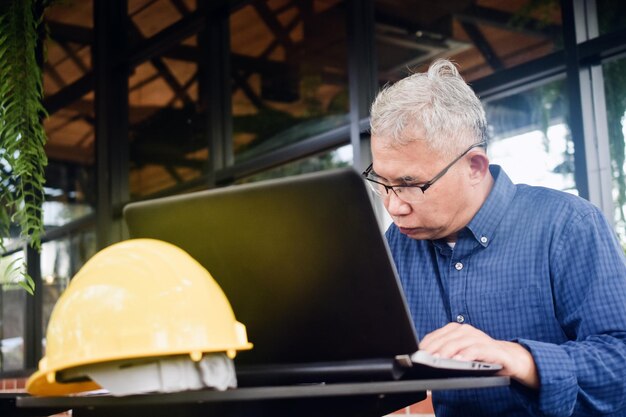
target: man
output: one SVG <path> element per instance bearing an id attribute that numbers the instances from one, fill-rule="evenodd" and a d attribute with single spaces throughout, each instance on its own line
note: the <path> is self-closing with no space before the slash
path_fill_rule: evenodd
<path id="1" fill-rule="evenodd" d="M 519 416 L 524 415 L 575 416 L 608 414 L 626 416 L 626 261 L 614 233 L 598 209 L 579 197 L 544 188 L 513 184 L 500 167 L 490 164 L 486 152 L 486 119 L 481 103 L 450 61 L 438 60 L 423 74 L 414 74 L 381 91 L 371 108 L 372 165 L 363 173 L 375 192 L 381 197 L 393 221 L 386 234 L 421 342 L 419 348 L 441 357 L 499 363 L 512 382 L 510 387 L 489 389 L 433 392 L 433 401 L 437 416 Z"/>

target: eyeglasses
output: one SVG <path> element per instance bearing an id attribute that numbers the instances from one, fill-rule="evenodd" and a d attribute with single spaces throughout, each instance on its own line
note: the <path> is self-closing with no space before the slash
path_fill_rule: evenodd
<path id="1" fill-rule="evenodd" d="M 430 180 L 424 183 L 418 184 L 413 184 L 391 185 L 385 184 L 370 177 L 373 167 L 372 163 L 362 174 L 368 184 L 375 194 L 382 198 L 386 198 L 391 190 L 399 199 L 407 203 L 415 203 L 423 200 L 425 191 L 430 188 L 433 184 L 446 174 L 450 168 L 470 151 L 477 147 L 483 147 L 487 145 L 486 141 L 482 141 L 472 145 L 450 163 L 442 170 Z"/>

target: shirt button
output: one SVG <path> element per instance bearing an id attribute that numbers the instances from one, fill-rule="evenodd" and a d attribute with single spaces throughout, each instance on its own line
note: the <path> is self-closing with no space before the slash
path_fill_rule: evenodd
<path id="1" fill-rule="evenodd" d="M 461 270 L 463 269 L 463 264 L 461 262 L 457 262 L 454 266 L 456 270 L 460 271 Z"/>
<path id="2" fill-rule="evenodd" d="M 486 244 L 488 242 L 488 238 L 485 236 L 481 236 L 480 238 L 480 242 L 484 244 Z"/>
<path id="3" fill-rule="evenodd" d="M 460 314 L 456 316 L 456 321 L 459 323 L 464 323 L 465 319 L 466 318 L 462 315 Z"/>

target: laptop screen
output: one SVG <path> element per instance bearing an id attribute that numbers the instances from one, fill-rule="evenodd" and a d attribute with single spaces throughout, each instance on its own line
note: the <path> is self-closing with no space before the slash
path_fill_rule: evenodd
<path id="1" fill-rule="evenodd" d="M 350 168 L 205 191 L 129 204 L 125 207 L 124 216 L 132 238 L 153 238 L 171 242 L 186 251 L 207 269 L 225 292 L 239 321 L 246 325 L 249 339 L 255 346 L 252 350 L 238 353 L 238 364 L 281 364 L 385 358 L 417 351 L 417 339 L 397 276 L 365 186 L 358 173 Z"/>

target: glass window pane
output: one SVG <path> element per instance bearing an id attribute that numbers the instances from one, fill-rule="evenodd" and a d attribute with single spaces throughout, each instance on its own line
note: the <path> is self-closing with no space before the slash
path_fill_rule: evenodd
<path id="1" fill-rule="evenodd" d="M 131 38 L 135 44 L 145 38 L 149 38 L 185 17 L 187 15 L 195 10 L 196 0 L 179 0 L 175 1 L 165 0 L 128 0 L 128 14 L 130 18 L 130 26 Z"/>
<path id="2" fill-rule="evenodd" d="M 0 354 L 0 371 L 4 371 L 19 370 L 24 368 L 24 337 L 25 327 L 24 316 L 26 309 L 26 297 L 29 296 L 25 290 L 14 282 L 19 275 L 2 273 L 0 276 L 0 283 L 1 287 L 0 296 L 0 341 L 1 345 Z M 0 258 L 0 271 L 6 271 L 13 261 L 17 262 L 13 265 L 21 265 L 24 256 L 22 251 Z"/>
<path id="3" fill-rule="evenodd" d="M 135 68 L 129 80 L 130 175 L 129 179 L 131 198 L 135 199 L 171 188 L 199 177 L 206 171 L 209 152 L 205 114 L 198 101 L 198 53 L 197 36 L 194 35 L 166 51 L 162 56 L 153 58 Z"/>
<path id="4" fill-rule="evenodd" d="M 376 0 L 376 31 L 375 35 L 379 69 L 379 77 L 382 83 L 404 77 L 410 72 L 421 72 L 434 58 L 445 57 L 458 62 L 465 79 L 471 81 L 543 56 L 562 48 L 562 36 L 560 3 L 556 1 L 540 2 L 532 0 L 509 2 L 495 0 L 422 2 L 401 2 L 393 0 Z"/>
<path id="5" fill-rule="evenodd" d="M 96 251 L 95 229 L 85 229 L 87 230 L 72 233 L 66 238 L 49 242 L 42 244 L 41 261 L 42 289 L 38 287 L 37 291 L 42 291 L 43 305 L 42 314 L 44 337 L 52 310 L 56 302 L 69 283 L 70 279 L 75 275 L 82 266 Z M 45 340 L 42 350 L 45 354 Z"/>
<path id="6" fill-rule="evenodd" d="M 60 226 L 90 214 L 94 213 L 93 207 L 85 204 L 60 202 L 58 201 L 48 201 L 43 203 L 43 210 L 44 224 L 48 232 L 51 228 Z"/>
<path id="7" fill-rule="evenodd" d="M 314 0 L 306 2 L 290 2 L 283 0 L 253 0 L 247 5 L 235 11 L 230 18 L 232 80 L 233 146 L 236 163 L 312 136 L 347 123 L 348 104 L 345 11 L 343 0 Z"/>
<path id="8" fill-rule="evenodd" d="M 49 28 L 52 41 L 47 43 L 47 59 L 44 66 L 43 79 L 45 104 L 51 114 L 43 120 L 47 138 L 46 149 L 48 164 L 45 169 L 45 182 L 44 224 L 47 230 L 70 222 L 93 212 L 95 205 L 95 169 L 94 97 L 90 80 L 93 76 L 91 39 L 93 35 L 93 1 L 58 3 L 46 9 L 46 22 Z"/>
<path id="9" fill-rule="evenodd" d="M 598 26 L 600 35 L 605 34 L 624 29 L 626 28 L 626 3 L 622 0 L 596 0 L 596 4 L 598 17 Z"/>
<path id="10" fill-rule="evenodd" d="M 609 135 L 610 156 L 613 179 L 613 199 L 615 207 L 615 215 L 614 219 L 617 232 L 623 247 L 626 251 L 626 174 L 625 133 L 624 122 L 626 118 L 626 59 L 622 59 L 603 64 L 603 68 L 605 85 L 606 105 Z"/>
<path id="11" fill-rule="evenodd" d="M 506 97 L 486 101 L 485 105 L 491 138 L 488 150 L 491 162 L 502 166 L 513 182 L 544 186 L 577 194 L 574 167 L 574 149 L 568 125 L 568 111 L 564 80 L 559 80 L 539 87 Z"/>
<path id="12" fill-rule="evenodd" d="M 280 166 L 243 179 L 236 182 L 238 184 L 254 182 L 264 180 L 313 172 L 337 168 L 347 167 L 352 165 L 353 161 L 352 145 L 346 145 L 328 152 Z"/>
<path id="13" fill-rule="evenodd" d="M 44 225 L 48 228 L 62 225 L 92 213 L 96 203 L 95 178 L 95 136 L 93 122 L 94 118 L 93 107 L 93 94 L 89 93 L 74 103 L 55 112 L 43 122 L 47 136 L 46 153 L 49 160 L 45 170 L 46 182 L 44 187 L 46 198 L 44 205 Z"/>

